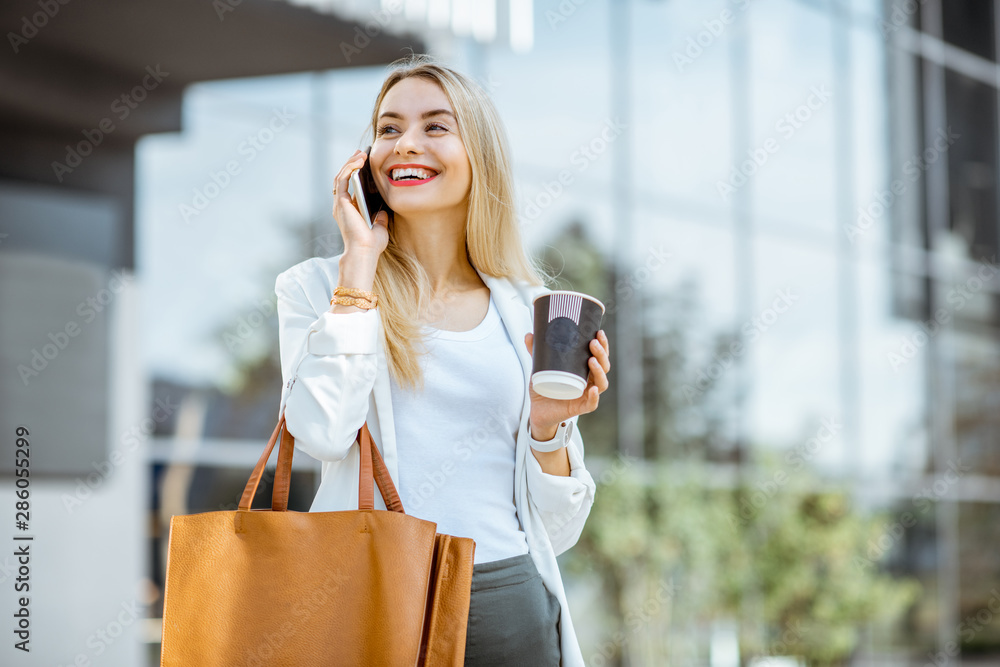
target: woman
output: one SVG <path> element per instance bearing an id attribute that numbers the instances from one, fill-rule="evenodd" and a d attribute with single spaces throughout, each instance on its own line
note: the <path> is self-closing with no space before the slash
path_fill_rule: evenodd
<path id="1" fill-rule="evenodd" d="M 590 378 L 582 398 L 560 401 L 539 396 L 530 385 L 533 297 L 546 291 L 540 273 L 524 251 L 514 210 L 512 178 L 505 133 L 492 102 L 476 84 L 425 55 L 394 62 L 373 107 L 371 158 L 358 150 L 336 176 L 334 214 L 344 240 L 345 252 L 333 258 L 312 258 L 282 273 L 276 280 L 283 379 L 282 403 L 287 427 L 301 450 L 322 461 L 322 481 L 310 511 L 356 509 L 360 454 L 352 444 L 366 420 L 408 513 L 437 523 L 439 532 L 474 538 L 476 544 L 465 665 L 583 665 L 555 556 L 576 542 L 593 503 L 595 483 L 583 464 L 583 442 L 575 427 L 578 415 L 593 411 L 608 386 L 609 344 L 603 330 L 591 341 Z M 370 158 L 373 178 L 392 215 L 381 211 L 369 229 L 348 194 L 348 176 Z"/>

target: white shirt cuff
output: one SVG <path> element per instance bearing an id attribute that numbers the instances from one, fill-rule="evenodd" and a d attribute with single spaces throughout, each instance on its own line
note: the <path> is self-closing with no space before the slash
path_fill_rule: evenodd
<path id="1" fill-rule="evenodd" d="M 328 311 L 322 314 L 310 328 L 308 335 L 308 352 L 319 355 L 342 354 L 376 354 L 379 317 L 377 308 L 366 311 L 350 313 L 335 313 Z"/>

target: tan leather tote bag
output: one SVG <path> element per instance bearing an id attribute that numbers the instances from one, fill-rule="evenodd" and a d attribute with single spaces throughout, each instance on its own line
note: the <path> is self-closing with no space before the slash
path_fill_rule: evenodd
<path id="1" fill-rule="evenodd" d="M 475 541 L 436 533 L 436 523 L 405 514 L 393 482 L 366 424 L 359 431 L 361 454 L 358 510 L 323 512 L 287 511 L 294 441 L 282 415 L 246 486 L 237 509 L 175 516 L 171 518 L 165 584 L 161 660 L 162 667 L 462 666 L 464 659 Z M 256 490 L 280 433 L 280 444 L 270 509 L 250 509 Z M 374 510 L 373 477 L 376 481 L 388 510 Z"/>

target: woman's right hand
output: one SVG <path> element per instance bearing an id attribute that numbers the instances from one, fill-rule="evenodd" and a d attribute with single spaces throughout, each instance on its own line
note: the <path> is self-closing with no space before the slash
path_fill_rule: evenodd
<path id="1" fill-rule="evenodd" d="M 378 257 L 387 246 L 389 238 L 388 229 L 388 213 L 380 210 L 373 221 L 373 227 L 369 228 L 348 190 L 348 185 L 351 173 L 362 166 L 367 156 L 364 151 L 358 150 L 341 169 L 335 180 L 335 196 L 333 214 L 338 224 L 345 246 L 345 253 L 358 253 L 371 254 Z"/>

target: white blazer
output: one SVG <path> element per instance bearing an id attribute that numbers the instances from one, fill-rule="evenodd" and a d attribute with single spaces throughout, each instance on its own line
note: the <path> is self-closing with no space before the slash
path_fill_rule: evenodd
<path id="1" fill-rule="evenodd" d="M 279 411 L 284 410 L 286 425 L 298 448 L 322 462 L 321 484 L 309 511 L 334 511 L 358 508 L 359 447 L 352 447 L 358 431 L 366 421 L 396 486 L 399 482 L 389 374 L 381 337 L 381 323 L 377 309 L 352 313 L 330 313 L 330 300 L 338 281 L 339 255 L 332 258 L 311 258 L 279 274 L 275 284 L 279 325 L 279 342 L 283 384 Z M 524 336 L 533 330 L 532 298 L 549 289 L 478 273 L 488 287 L 521 362 L 525 384 L 525 399 L 515 447 L 515 506 L 531 555 L 547 589 L 560 600 L 562 665 L 566 667 L 585 666 L 570 614 L 556 556 L 576 544 L 594 501 L 595 483 L 584 464 L 584 444 L 575 423 L 568 448 L 571 476 L 558 476 L 544 473 L 535 457 L 528 452 L 530 401 L 528 389 L 532 360 L 524 344 Z M 386 509 L 376 490 L 376 509 Z"/>

